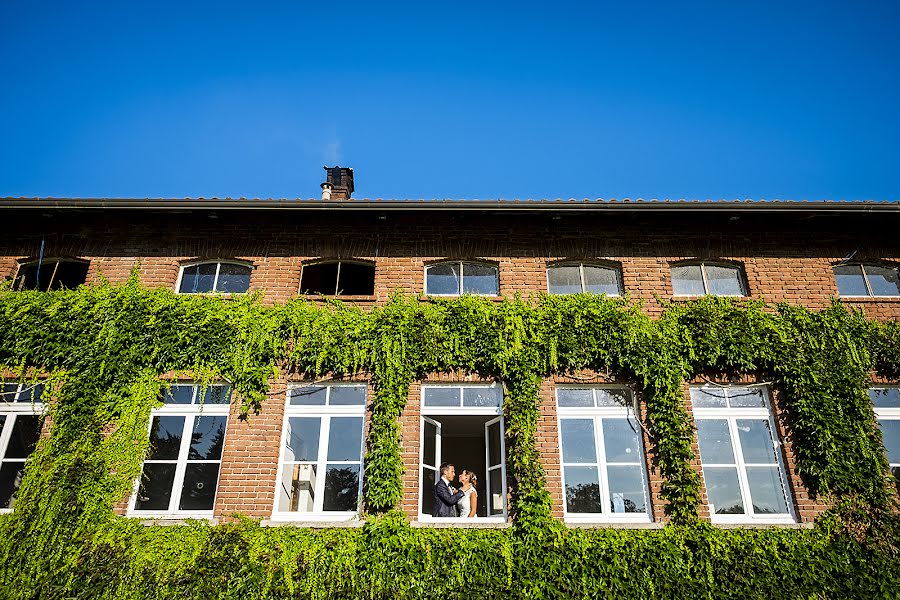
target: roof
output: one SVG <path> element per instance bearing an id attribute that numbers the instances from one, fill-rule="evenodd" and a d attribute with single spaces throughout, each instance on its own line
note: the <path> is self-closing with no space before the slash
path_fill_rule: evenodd
<path id="1" fill-rule="evenodd" d="M 7 197 L 0 199 L 0 209 L 76 209 L 155 210 L 374 210 L 393 211 L 482 210 L 551 211 L 637 211 L 660 212 L 671 211 L 732 212 L 900 212 L 900 200 L 885 201 L 815 200 L 724 200 L 650 199 L 495 199 L 350 199 L 346 200 L 230 198 L 97 198 Z"/>

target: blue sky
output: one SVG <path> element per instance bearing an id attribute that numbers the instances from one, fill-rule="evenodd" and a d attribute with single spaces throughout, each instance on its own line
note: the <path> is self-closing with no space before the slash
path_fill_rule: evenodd
<path id="1" fill-rule="evenodd" d="M 325 163 L 355 167 L 357 197 L 414 198 L 637 197 L 843 199 L 900 200 L 900 2 L 644 2 L 386 3 L 69 2 L 55 4 L 20 0 L 1 0 L 0 5 L 0 196 L 181 196 L 317 197 Z"/>

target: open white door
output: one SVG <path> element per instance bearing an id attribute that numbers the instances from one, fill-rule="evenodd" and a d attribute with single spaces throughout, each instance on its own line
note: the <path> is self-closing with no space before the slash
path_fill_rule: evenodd
<path id="1" fill-rule="evenodd" d="M 440 476 L 438 472 L 441 461 L 441 422 L 422 416 L 422 438 L 420 488 L 420 507 L 422 515 L 432 515 L 434 499 L 433 494 L 435 484 Z"/>
<path id="2" fill-rule="evenodd" d="M 503 417 L 499 417 L 485 423 L 484 429 L 485 439 L 487 473 L 485 491 L 486 489 L 487 516 L 506 516 L 506 476 Z"/>

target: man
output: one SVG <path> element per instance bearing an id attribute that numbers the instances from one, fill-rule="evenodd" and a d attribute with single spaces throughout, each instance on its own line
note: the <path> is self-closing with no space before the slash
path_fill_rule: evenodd
<path id="1" fill-rule="evenodd" d="M 449 463 L 445 463 L 440 466 L 440 471 L 441 477 L 436 483 L 434 489 L 433 517 L 457 517 L 455 506 L 465 494 L 461 491 L 457 491 L 451 487 L 451 482 L 455 477 L 455 466 Z"/>

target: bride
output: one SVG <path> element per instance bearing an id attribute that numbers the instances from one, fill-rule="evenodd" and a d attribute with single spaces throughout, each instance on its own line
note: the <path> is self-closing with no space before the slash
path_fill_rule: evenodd
<path id="1" fill-rule="evenodd" d="M 460 491 L 465 494 L 459 501 L 457 505 L 459 518 L 472 518 L 476 517 L 477 509 L 477 493 L 475 488 L 477 483 L 477 476 L 467 469 L 462 471 L 458 478 L 461 485 Z"/>

